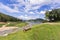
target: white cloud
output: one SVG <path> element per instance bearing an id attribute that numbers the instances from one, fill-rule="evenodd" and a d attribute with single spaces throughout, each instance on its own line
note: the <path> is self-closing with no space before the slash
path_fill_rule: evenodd
<path id="1" fill-rule="evenodd" d="M 38 10 L 36 9 L 40 8 L 39 4 L 38 6 L 31 7 L 30 11 L 31 10 Z"/>
<path id="2" fill-rule="evenodd" d="M 31 11 L 32 12 L 28 12 L 31 14 L 35 14 L 35 13 Z"/>
<path id="3" fill-rule="evenodd" d="M 25 15 L 21 15 L 17 17 L 20 19 L 27 20 L 39 18 L 39 16 L 31 16 Z"/>
<path id="4" fill-rule="evenodd" d="M 51 11 L 53 10 L 48 10 Z"/>
<path id="5" fill-rule="evenodd" d="M 27 20 L 32 19 L 32 18 L 26 15 L 24 16 L 22 15 L 17 17 L 20 19 Z"/>
<path id="6" fill-rule="evenodd" d="M 0 9 L 6 10 L 8 12 L 12 13 L 17 12 L 18 13 L 20 11 L 13 9 L 11 9 L 11 8 L 7 6 L 2 3 L 0 3 Z"/>
<path id="7" fill-rule="evenodd" d="M 60 8 L 59 4 L 60 6 L 60 0 L 24 0 L 26 1 L 22 0 L 12 0 L 10 1 L 20 2 L 17 4 L 11 4 L 11 6 L 14 6 L 14 9 L 11 8 L 7 6 L 2 3 L 0 3 L 0 9 L 6 10 L 6 11 L 11 13 L 18 12 L 16 13 L 20 12 L 32 14 L 45 14 L 45 11 L 40 10 L 42 11 L 38 10 L 40 11 L 35 11 L 38 9 L 45 5 L 49 5 L 51 9 L 58 8 Z M 38 16 L 34 17 L 36 16 L 30 16 L 24 15 L 26 16 L 21 15 L 23 16 L 19 16 L 19 18 L 24 19 L 31 19 L 38 18 Z M 25 6 L 23 9 L 20 7 Z M 34 11 L 30 11 L 30 10 L 34 10 Z M 10 7 L 10 4 L 9 5 Z"/>
<path id="8" fill-rule="evenodd" d="M 32 3 L 29 3 L 29 1 L 27 2 L 27 4 L 25 4 L 25 12 L 28 12 L 29 10 L 35 10 L 41 7 L 41 5 L 37 5 L 37 6 L 32 6 L 40 3 L 40 2 L 38 2 L 38 0 L 34 0 L 32 1 L 32 0 L 30 0 L 30 2 L 32 2 Z M 33 4 L 34 2 L 35 4 Z M 37 2 L 36 2 L 37 1 Z"/>
<path id="9" fill-rule="evenodd" d="M 40 4 L 46 1 L 47 0 L 30 0 L 30 3 L 33 4 Z"/>
<path id="10" fill-rule="evenodd" d="M 30 9 L 31 10 L 35 10 L 39 9 L 42 5 L 44 5 L 48 3 L 49 5 L 50 1 L 49 3 L 50 0 L 24 0 L 26 1 L 22 0 L 18 0 L 16 1 L 20 3 L 16 5 L 19 5 L 15 7 L 18 9 L 20 8 L 17 8 L 23 5 L 25 6 L 24 11 L 24 12 L 28 13 Z M 38 6 L 33 6 L 33 5 L 37 5 Z"/>
<path id="11" fill-rule="evenodd" d="M 56 7 L 56 3 L 58 3 L 59 4 L 60 3 L 59 0 L 26 0 L 24 1 L 24 0 L 15 0 L 16 2 L 19 2 L 19 4 L 14 4 L 14 8 L 15 10 L 19 10 L 27 13 L 31 13 L 31 12 L 29 12 L 29 10 L 36 10 L 39 9 L 40 7 L 44 5 L 49 5 L 49 3 L 52 9 Z M 25 6 L 24 11 L 21 9 L 18 8 L 21 7 L 23 5 Z M 33 6 L 33 5 L 36 5 L 36 6 Z M 12 5 L 13 5 L 13 4 Z M 32 13 L 33 13 L 33 12 Z M 36 13 L 37 13 L 37 12 Z"/>
<path id="12" fill-rule="evenodd" d="M 45 14 L 46 11 L 40 11 L 40 14 Z"/>

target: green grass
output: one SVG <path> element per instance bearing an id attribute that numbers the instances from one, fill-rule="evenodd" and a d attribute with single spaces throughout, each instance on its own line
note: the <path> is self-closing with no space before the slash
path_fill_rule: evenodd
<path id="1" fill-rule="evenodd" d="M 27 23 L 20 23 L 15 26 L 19 27 L 22 27 L 27 25 Z"/>
<path id="2" fill-rule="evenodd" d="M 21 30 L 16 33 L 10 34 L 8 36 L 4 37 L 0 37 L 0 40 L 60 40 L 60 23 L 54 24 L 55 23 L 51 24 L 39 24 L 32 27 L 32 29 L 25 32 L 24 32 Z"/>
<path id="3" fill-rule="evenodd" d="M 0 24 L 0 28 L 1 27 L 5 24 Z"/>
<path id="4" fill-rule="evenodd" d="M 18 22 L 9 22 L 11 23 L 5 26 L 9 26 L 7 27 L 13 26 L 22 27 L 27 25 L 28 24 L 24 22 L 18 23 L 20 22 L 16 23 Z"/>

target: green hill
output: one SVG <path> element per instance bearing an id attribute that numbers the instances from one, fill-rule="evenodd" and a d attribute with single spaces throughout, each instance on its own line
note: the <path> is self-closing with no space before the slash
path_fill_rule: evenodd
<path id="1" fill-rule="evenodd" d="M 33 26 L 31 30 L 25 31 L 25 32 L 21 30 L 16 33 L 10 34 L 8 36 L 4 37 L 0 37 L 0 40 L 60 40 L 60 23 L 43 23 L 45 24 L 41 24 Z"/>
<path id="2" fill-rule="evenodd" d="M 5 22 L 9 21 L 12 22 L 21 21 L 23 21 L 19 19 L 8 15 L 1 13 L 0 14 L 0 22 Z"/>

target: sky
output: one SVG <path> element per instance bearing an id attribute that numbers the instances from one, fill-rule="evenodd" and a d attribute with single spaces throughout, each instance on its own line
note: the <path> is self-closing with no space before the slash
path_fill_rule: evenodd
<path id="1" fill-rule="evenodd" d="M 45 13 L 47 10 L 52 11 L 50 10 L 60 8 L 60 0 L 0 0 L 0 12 L 1 12 L 8 15 L 16 17 L 20 19 L 26 20 L 33 19 L 40 18 L 44 19 L 45 17 Z"/>

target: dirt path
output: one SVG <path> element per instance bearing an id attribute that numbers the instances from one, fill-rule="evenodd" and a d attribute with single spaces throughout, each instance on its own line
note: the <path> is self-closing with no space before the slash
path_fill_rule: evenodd
<path id="1" fill-rule="evenodd" d="M 17 27 L 7 27 L 5 26 L 11 23 L 8 23 L 4 25 L 0 28 L 0 36 L 7 36 L 8 34 L 16 32 L 19 28 Z"/>
<path id="2" fill-rule="evenodd" d="M 0 36 L 7 36 L 8 34 L 16 32 L 19 28 L 17 27 L 1 27 L 0 30 Z"/>
<path id="3" fill-rule="evenodd" d="M 21 28 L 17 27 L 12 27 L 14 26 L 10 27 L 7 27 L 5 26 L 11 23 L 8 23 L 4 25 L 0 28 L 0 36 L 7 36 L 9 34 L 17 32 L 17 31 L 27 29 L 32 28 L 32 26 L 33 25 L 29 24 Z"/>
<path id="4" fill-rule="evenodd" d="M 7 27 L 5 26 L 11 23 L 9 23 L 6 24 L 1 27 Z"/>

